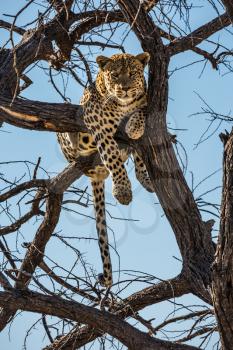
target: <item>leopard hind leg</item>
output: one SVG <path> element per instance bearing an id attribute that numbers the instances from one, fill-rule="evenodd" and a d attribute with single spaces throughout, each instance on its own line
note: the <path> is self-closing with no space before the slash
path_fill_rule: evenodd
<path id="1" fill-rule="evenodd" d="M 154 191 L 149 175 L 145 165 L 143 161 L 136 151 L 132 151 L 133 159 L 134 157 L 135 169 L 135 174 L 137 179 L 145 189 L 149 192 L 154 192 Z"/>

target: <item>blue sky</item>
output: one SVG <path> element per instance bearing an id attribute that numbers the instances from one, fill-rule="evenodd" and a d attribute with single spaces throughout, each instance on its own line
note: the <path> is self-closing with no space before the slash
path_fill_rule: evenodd
<path id="1" fill-rule="evenodd" d="M 212 188 L 221 185 L 222 147 L 218 133 L 231 126 L 222 124 L 218 132 L 195 149 L 195 145 L 208 125 L 206 118 L 202 116 L 189 116 L 200 111 L 203 104 L 196 93 L 202 96 L 214 110 L 227 114 L 232 108 L 232 99 L 233 95 L 231 74 L 225 74 L 224 70 L 215 71 L 208 62 L 202 74 L 203 62 L 201 62 L 178 71 L 171 76 L 169 86 L 169 97 L 168 120 L 170 128 L 183 129 L 170 132 L 177 134 L 177 138 L 185 148 L 188 156 L 186 176 L 187 181 L 191 186 L 193 172 L 195 186 L 208 175 L 218 170 L 216 174 L 199 186 L 194 193 L 196 197 Z M 133 186 L 134 198 L 132 203 L 127 208 L 116 203 L 111 194 L 111 181 L 107 179 L 106 194 L 108 204 L 107 208 L 113 217 L 140 220 L 131 222 L 108 218 L 110 240 L 113 244 L 115 239 L 117 250 L 120 256 L 121 270 L 138 270 L 143 271 L 163 279 L 174 277 L 178 274 L 181 268 L 181 263 L 173 257 L 180 257 L 174 235 L 155 196 L 146 192 L 135 180 L 131 162 L 128 167 Z M 54 133 L 30 131 L 16 128 L 5 124 L 0 135 L 1 162 L 12 160 L 28 160 L 35 163 L 40 155 L 42 159 L 42 166 L 51 172 L 57 173 L 67 165 L 60 151 Z M 62 230 L 63 235 L 78 237 L 96 237 L 94 220 L 75 214 L 64 212 L 55 232 Z M 36 100 L 56 102 L 62 102 L 61 98 L 48 83 L 49 78 L 39 68 L 28 72 L 29 77 L 35 82 L 23 93 L 25 97 Z M 26 329 L 34 320 L 38 319 L 38 315 L 24 315 L 18 316 L 15 322 L 11 327 L 11 333 L 7 328 L 0 336 L 0 340 L 4 350 L 17 350 L 23 348 L 22 327 Z M 96 271 L 101 271 L 101 264 L 97 242 L 74 240 L 88 261 L 94 265 Z M 52 259 L 63 264 L 68 268 L 74 261 L 74 257 L 52 239 L 48 245 L 46 252 Z M 207 6 L 206 10 L 194 9 L 191 17 L 191 21 L 193 29 L 217 16 L 213 9 Z M 189 51 L 171 58 L 170 70 L 174 69 L 200 59 L 201 57 Z M 146 317 L 156 315 L 156 323 L 167 314 L 174 307 L 168 303 L 163 303 L 141 313 Z M 7 17 L 2 17 L 2 13 L 13 14 L 22 6 L 23 1 L 11 0 L 1 4 L 0 14 L 2 19 L 7 20 Z M 74 103 L 78 103 L 83 89 L 74 82 L 70 82 L 68 87 L 67 94 Z M 33 350 L 41 349 L 43 335 L 38 330 L 28 341 L 28 349 Z M 137 54 L 142 51 L 134 35 L 130 35 L 125 44 L 128 52 Z M 31 6 L 18 20 L 17 25 L 26 24 L 37 12 L 38 6 Z M 35 227 L 28 223 L 22 231 L 25 240 L 30 241 L 33 236 Z M 231 35 L 225 31 L 210 38 L 218 40 L 227 45 Z M 220 203 L 220 190 L 216 190 L 208 195 L 206 199 L 216 203 Z M 25 170 L 15 165 L 9 171 L 9 176 L 13 178 Z M 93 217 L 93 206 L 87 208 L 76 208 L 79 212 Z M 200 303 L 195 297 L 185 296 L 182 301 L 188 303 Z M 81 178 L 76 185 L 81 188 L 85 188 L 89 183 L 87 179 Z M 119 261 L 117 255 L 112 252 L 113 265 L 117 270 Z M 1 30 L 0 44 L 5 41 L 8 36 L 7 31 Z M 107 55 L 118 52 L 117 50 L 107 50 L 103 53 Z M 211 218 L 209 214 L 203 212 L 203 218 L 207 220 Z M 201 48 L 210 48 L 210 44 L 203 44 Z M 180 146 L 178 148 L 184 160 L 184 154 Z M 206 349 L 212 349 L 213 341 Z M 13 243 L 15 236 L 8 239 Z M 215 124 L 209 133 L 215 129 Z M 47 342 L 45 338 L 43 345 Z"/>

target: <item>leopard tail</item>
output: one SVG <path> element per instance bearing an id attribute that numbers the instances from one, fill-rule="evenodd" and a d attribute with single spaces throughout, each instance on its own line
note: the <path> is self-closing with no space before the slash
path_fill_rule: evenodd
<path id="1" fill-rule="evenodd" d="M 110 254 L 109 250 L 108 237 L 106 222 L 105 201 L 104 184 L 104 180 L 99 180 L 91 179 L 95 212 L 96 223 L 96 227 L 98 235 L 98 239 L 101 256 L 103 264 L 103 273 L 98 276 L 101 284 L 107 287 L 111 287 L 112 283 L 112 268 Z"/>

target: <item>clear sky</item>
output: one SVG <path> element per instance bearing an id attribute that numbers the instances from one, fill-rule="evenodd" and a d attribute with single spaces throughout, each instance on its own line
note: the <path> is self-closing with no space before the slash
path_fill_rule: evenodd
<path id="1" fill-rule="evenodd" d="M 170 77 L 168 119 L 170 128 L 183 129 L 173 131 L 186 150 L 188 158 L 186 174 L 186 179 L 191 187 L 193 173 L 195 186 L 207 176 L 218 170 L 209 180 L 202 183 L 194 192 L 195 197 L 199 197 L 205 192 L 221 184 L 222 145 L 217 134 L 231 125 L 221 125 L 218 132 L 196 148 L 196 144 L 209 123 L 204 116 L 189 116 L 200 111 L 203 104 L 196 93 L 202 96 L 214 110 L 228 114 L 232 108 L 232 76 L 221 69 L 217 71 L 212 69 L 211 64 L 207 63 L 204 70 L 204 63 L 200 62 L 177 71 Z M 137 221 L 124 221 L 108 217 L 109 233 L 111 243 L 115 243 L 120 257 L 121 270 L 138 270 L 146 272 L 162 279 L 166 279 L 177 275 L 181 268 L 181 263 L 173 257 L 180 257 L 174 235 L 155 196 L 146 192 L 135 180 L 131 162 L 128 167 L 133 185 L 134 200 L 127 208 L 116 203 L 111 194 L 111 181 L 107 180 L 107 208 L 112 217 L 139 220 Z M 35 163 L 40 155 L 42 159 L 42 166 L 49 171 L 56 173 L 62 170 L 66 166 L 66 162 L 60 152 L 54 133 L 30 131 L 16 128 L 5 124 L 0 135 L 1 162 L 12 160 L 28 160 Z M 62 231 L 63 235 L 78 237 L 96 237 L 94 220 L 75 214 L 64 212 L 55 232 Z M 18 350 L 23 348 L 23 330 L 28 328 L 39 316 L 20 314 L 12 325 L 10 333 L 8 327 L 0 336 L 0 341 L 3 350 Z M 44 74 L 38 68 L 27 73 L 34 83 L 25 91 L 24 96 L 31 99 L 55 102 L 62 102 L 61 98 L 48 84 L 49 77 Z M 75 240 L 73 244 L 78 244 L 78 249 L 84 253 L 86 260 L 93 264 L 96 271 L 101 271 L 101 265 L 97 243 Z M 51 239 L 45 252 L 56 261 L 63 261 L 65 266 L 69 267 L 74 261 L 74 256 L 67 254 L 61 246 L 57 245 Z M 191 25 L 193 29 L 213 18 L 217 15 L 212 8 L 207 6 L 205 10 L 194 9 L 191 16 Z M 170 66 L 172 70 L 203 58 L 190 51 L 172 58 Z M 156 317 L 156 323 L 165 316 L 174 307 L 168 303 L 163 303 L 141 313 L 146 317 Z M 9 20 L 1 14 L 14 14 L 22 5 L 23 1 L 12 0 L 1 2 L 0 13 L 2 19 Z M 46 344 L 47 340 L 38 330 L 28 341 L 28 350 L 38 350 L 42 348 L 41 343 Z M 83 90 L 76 83 L 70 81 L 68 87 L 68 95 L 74 103 L 78 103 Z M 141 48 L 133 34 L 126 39 L 125 47 L 129 53 L 141 53 Z M 34 4 L 18 20 L 17 25 L 25 24 L 37 13 L 38 7 Z M 31 241 L 35 230 L 32 223 L 22 230 L 26 241 Z M 225 31 L 215 34 L 211 39 L 218 39 L 225 44 L 229 43 L 230 34 Z M 205 197 L 207 201 L 220 203 L 220 191 L 216 190 Z M 22 168 L 14 166 L 9 172 L 11 179 L 23 172 Z M 93 216 L 93 206 L 87 208 L 77 207 L 78 212 Z M 90 184 L 87 179 L 81 178 L 76 185 L 81 189 Z M 194 304 L 198 301 L 193 297 L 186 296 L 182 298 L 183 302 Z M 1 29 L 0 45 L 7 39 L 8 33 Z M 117 255 L 112 252 L 113 265 L 117 270 L 119 261 Z M 178 148 L 183 160 L 185 159 L 183 149 L 178 144 Z M 203 211 L 203 218 L 207 220 L 213 217 Z M 106 50 L 106 55 L 118 52 L 117 50 Z M 211 134 L 217 124 L 213 124 L 207 134 Z M 206 348 L 212 349 L 214 339 Z M 210 44 L 201 45 L 209 48 Z M 193 345 L 197 344 L 194 340 Z"/>

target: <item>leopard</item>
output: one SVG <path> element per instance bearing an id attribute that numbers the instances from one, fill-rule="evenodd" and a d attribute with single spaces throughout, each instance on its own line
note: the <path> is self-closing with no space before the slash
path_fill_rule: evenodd
<path id="1" fill-rule="evenodd" d="M 137 140 L 144 134 L 147 109 L 147 87 L 144 75 L 144 70 L 150 59 L 149 53 L 145 52 L 136 55 L 125 53 L 119 53 L 108 57 L 100 55 L 96 59 L 99 69 L 95 82 L 86 88 L 80 102 L 83 109 L 83 120 L 89 132 L 71 132 L 57 133 L 57 137 L 63 153 L 69 162 L 77 161 L 84 156 L 89 156 L 98 151 L 103 164 L 93 167 L 85 173 L 91 181 L 99 246 L 103 265 L 103 273 L 99 275 L 99 283 L 109 289 L 113 283 L 111 258 L 110 256 L 106 220 L 105 199 L 105 180 L 110 175 L 113 185 L 112 194 L 121 205 L 128 205 L 132 199 L 131 183 L 124 164 L 131 154 L 135 165 L 135 174 L 137 179 L 147 191 L 153 192 L 153 188 L 146 168 L 140 155 L 134 149 L 120 149 L 114 137 L 121 122 L 126 116 L 125 132 L 130 139 Z"/>

